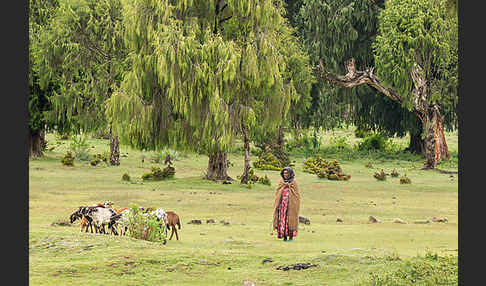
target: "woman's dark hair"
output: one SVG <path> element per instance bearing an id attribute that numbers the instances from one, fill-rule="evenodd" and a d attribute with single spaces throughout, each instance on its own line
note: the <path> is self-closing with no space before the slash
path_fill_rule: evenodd
<path id="1" fill-rule="evenodd" d="M 290 182 L 294 179 L 295 175 L 293 170 L 289 167 L 284 167 L 281 171 L 281 176 L 285 182 Z M 289 174 L 289 177 L 286 179 L 283 174 L 284 174 L 285 169 L 286 170 L 287 170 Z"/>

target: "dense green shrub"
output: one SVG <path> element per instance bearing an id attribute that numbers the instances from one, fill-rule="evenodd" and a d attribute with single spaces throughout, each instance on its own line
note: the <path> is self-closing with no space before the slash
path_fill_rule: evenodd
<path id="1" fill-rule="evenodd" d="M 400 180 L 400 184 L 411 184 L 411 179 L 409 178 L 405 175 L 401 177 Z"/>
<path id="2" fill-rule="evenodd" d="M 61 163 L 66 166 L 73 166 L 74 164 L 74 157 L 73 157 L 71 152 L 68 151 L 64 157 L 62 158 Z"/>
<path id="3" fill-rule="evenodd" d="M 90 160 L 90 156 L 89 151 L 90 147 L 85 136 L 81 135 L 77 135 L 72 138 L 72 142 L 69 147 L 70 151 L 74 153 L 74 155 L 75 159 L 83 161 L 87 161 Z"/>
<path id="4" fill-rule="evenodd" d="M 351 175 L 343 173 L 340 165 L 337 160 L 328 161 L 324 159 L 319 155 L 314 156 L 316 157 L 310 157 L 304 161 L 304 172 L 315 174 L 320 178 L 326 178 L 330 180 L 335 180 L 346 181 L 350 179 Z"/>
<path id="5" fill-rule="evenodd" d="M 267 176 L 266 174 L 264 177 L 260 177 L 258 181 L 259 183 L 270 186 L 271 185 L 271 181 L 270 180 Z"/>
<path id="6" fill-rule="evenodd" d="M 258 157 L 257 161 L 253 162 L 253 166 L 257 169 L 262 170 L 274 170 L 279 171 L 284 167 L 280 161 L 273 154 L 269 152 L 267 152 L 260 154 L 262 155 Z"/>
<path id="7" fill-rule="evenodd" d="M 250 190 L 252 186 L 250 186 L 251 184 L 260 183 L 266 185 L 271 185 L 271 183 L 270 179 L 266 175 L 263 177 L 256 175 L 254 169 L 252 168 L 251 167 L 248 173 L 248 187 Z M 237 179 L 241 179 L 241 176 L 237 176 Z"/>
<path id="8" fill-rule="evenodd" d="M 161 168 L 156 166 L 152 166 L 151 171 L 150 173 L 145 173 L 142 175 L 142 179 L 145 180 L 149 180 L 158 181 L 174 177 L 175 173 L 175 168 L 171 166 L 166 167 L 162 170 Z"/>
<path id="9" fill-rule="evenodd" d="M 252 183 L 260 183 L 266 185 L 271 185 L 271 183 L 269 179 L 266 174 L 264 177 L 259 176 L 255 174 L 254 169 L 251 168 L 248 173 L 249 180 L 249 184 Z"/>
<path id="10" fill-rule="evenodd" d="M 169 155 L 172 162 L 175 161 L 179 161 L 181 157 L 185 156 L 181 153 L 175 150 L 165 148 L 157 152 L 153 153 L 150 159 L 152 163 L 161 164 L 161 163 L 165 163 L 165 161 L 168 155 Z"/>
<path id="11" fill-rule="evenodd" d="M 365 137 L 363 141 L 361 141 L 358 145 L 358 149 L 361 151 L 377 150 L 381 151 L 385 151 L 388 143 L 388 138 L 385 136 L 379 133 L 378 133 L 373 134 L 373 135 Z"/>
<path id="12" fill-rule="evenodd" d="M 128 218 L 128 230 L 129 236 L 136 239 L 140 239 L 155 242 L 161 242 L 166 243 L 166 227 L 163 221 L 158 222 L 155 213 L 150 213 L 143 216 L 139 207 L 135 204 L 131 204 L 129 213 Z"/>
<path id="13" fill-rule="evenodd" d="M 124 173 L 122 176 L 122 180 L 125 181 L 130 181 L 130 177 L 128 173 Z"/>
<path id="14" fill-rule="evenodd" d="M 373 133 L 374 132 L 368 129 L 362 128 L 357 128 L 354 133 L 356 138 L 364 138 L 372 135 Z"/>
<path id="15" fill-rule="evenodd" d="M 102 162 L 109 164 L 109 156 L 110 156 L 109 152 L 105 152 L 101 154 L 99 153 L 94 155 L 94 156 L 90 163 L 93 166 L 95 166 Z"/>
<path id="16" fill-rule="evenodd" d="M 398 268 L 393 266 L 389 267 L 384 267 L 383 270 L 377 273 L 370 273 L 370 277 L 366 280 L 357 285 L 364 286 L 370 285 L 377 286 L 385 286 L 392 285 L 396 286 L 421 285 L 427 286 L 444 285 L 458 285 L 458 256 L 440 256 L 428 253 L 424 257 L 420 256 L 401 262 L 392 261 L 393 264 L 399 264 Z"/>

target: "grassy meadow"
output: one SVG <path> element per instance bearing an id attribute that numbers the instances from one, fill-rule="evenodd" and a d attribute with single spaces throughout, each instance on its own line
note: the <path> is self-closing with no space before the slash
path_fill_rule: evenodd
<path id="1" fill-rule="evenodd" d="M 304 155 L 293 155 L 295 173 L 301 192 L 300 215 L 310 219 L 310 225 L 300 224 L 296 240 L 289 243 L 277 239 L 271 227 L 274 192 L 279 179 L 279 172 L 255 170 L 257 175 L 266 175 L 271 179 L 272 186 L 256 184 L 250 189 L 236 181 L 227 185 L 202 179 L 208 163 L 207 155 L 181 154 L 174 163 L 176 178 L 157 182 L 143 182 L 140 176 L 156 165 L 150 159 L 154 152 L 142 152 L 121 144 L 121 166 L 108 166 L 103 163 L 92 167 L 88 161 L 75 160 L 73 167 L 63 166 L 60 161 L 68 149 L 72 140 L 60 140 L 53 134 L 47 134 L 48 150 L 43 158 L 29 160 L 29 285 L 242 285 L 243 280 L 251 280 L 257 285 L 369 285 L 371 276 L 398 270 L 409 261 L 429 257 L 458 255 L 458 176 L 422 170 L 423 160 L 412 156 L 387 159 L 363 158 L 339 161 L 343 171 L 353 177 L 348 181 L 330 181 L 302 171 Z M 116 207 L 128 207 L 132 202 L 141 206 L 155 206 L 178 213 L 182 221 L 179 241 L 172 239 L 166 245 L 120 236 L 80 233 L 79 221 L 70 226 L 57 223 L 69 220 L 69 216 L 78 207 L 108 200 L 114 202 Z M 372 174 L 381 170 L 389 173 L 394 169 L 412 179 L 412 184 L 399 184 L 399 178 L 387 177 L 386 181 L 377 181 Z M 235 179 L 243 170 L 243 155 L 237 152 L 230 155 L 229 175 Z M 327 145 L 332 136 L 347 136 L 353 145 L 360 140 L 354 137 L 352 129 L 321 133 L 322 146 Z M 90 154 L 109 151 L 109 140 L 89 138 Z M 277 271 L 278 266 L 304 262 L 312 263 L 318 266 L 303 270 Z M 457 132 L 445 134 L 451 154 L 457 154 Z M 415 224 L 434 217 L 447 217 L 448 223 Z M 408 137 L 392 139 L 398 144 L 407 145 Z M 367 222 L 370 215 L 383 221 L 375 224 Z M 444 164 L 441 169 L 457 170 L 457 166 Z M 187 224 L 192 219 L 201 219 L 202 225 Z M 121 180 L 124 173 L 130 174 L 131 182 Z M 392 223 L 393 218 L 401 218 L 406 224 Z M 217 223 L 207 224 L 206 219 L 214 219 Z M 261 263 L 266 258 L 271 258 L 273 262 Z M 364 167 L 368 162 L 372 162 L 372 168 Z M 224 226 L 221 219 L 231 223 Z M 344 222 L 335 222 L 340 217 Z"/>

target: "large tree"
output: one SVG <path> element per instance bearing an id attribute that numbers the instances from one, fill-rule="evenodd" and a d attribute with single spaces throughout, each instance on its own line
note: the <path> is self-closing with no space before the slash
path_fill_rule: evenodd
<path id="1" fill-rule="evenodd" d="M 288 70 L 285 49 L 281 36 L 289 40 L 286 24 L 280 14 L 278 6 L 269 1 L 216 0 L 198 1 L 150 1 L 138 0 L 125 2 L 124 16 L 126 29 L 125 40 L 130 50 L 129 61 L 132 68 L 126 75 L 121 87 L 109 101 L 107 112 L 123 140 L 138 148 L 156 149 L 168 146 L 191 149 L 207 154 L 209 158 L 206 178 L 216 180 L 224 180 L 229 178 L 227 174 L 227 151 L 238 133 L 244 134 L 257 122 L 254 107 L 260 104 L 268 111 L 262 121 L 269 129 L 276 128 L 282 113 L 288 111 L 291 99 L 296 94 L 293 81 L 287 81 L 285 75 Z"/>
<path id="2" fill-rule="evenodd" d="M 384 1 L 348 0 L 329 1 L 325 0 L 304 0 L 290 3 L 288 7 L 296 7 L 301 6 L 297 16 L 293 16 L 294 21 L 307 48 L 311 57 L 311 64 L 315 66 L 321 60 L 328 71 L 337 74 L 346 74 L 346 67 L 344 63 L 350 58 L 354 58 L 358 66 L 374 66 L 373 44 L 378 33 L 378 15 L 384 7 Z M 318 126 L 329 129 L 342 124 L 354 124 L 360 129 L 370 129 L 392 136 L 403 136 L 410 132 L 410 144 L 408 149 L 413 153 L 424 154 L 424 141 L 421 136 L 422 124 L 415 114 L 399 103 L 384 96 L 374 88 L 364 85 L 348 88 L 330 84 L 326 81 L 320 81 L 313 85 L 312 92 L 312 104 L 307 116 L 302 117 L 302 124 L 310 126 Z M 442 107 L 446 113 L 444 117 L 444 126 L 450 130 L 458 125 L 455 114 L 455 104 L 443 102 Z"/>
<path id="3" fill-rule="evenodd" d="M 126 52 L 122 39 L 122 5 L 120 0 L 79 0 L 73 1 L 59 0 L 59 4 L 47 27 L 38 39 L 36 46 L 41 63 L 39 67 L 40 81 L 41 85 L 48 85 L 55 81 L 60 87 L 50 99 L 52 106 L 51 116 L 58 126 L 64 126 L 67 132 L 87 132 L 106 128 L 108 123 L 105 116 L 104 102 L 112 93 L 120 83 L 123 71 L 127 68 L 125 64 Z M 110 133 L 110 162 L 114 165 L 119 165 L 119 156 L 117 138 Z"/>
<path id="4" fill-rule="evenodd" d="M 322 60 L 317 70 L 320 76 L 329 81 L 342 86 L 351 87 L 367 84 L 414 113 L 420 120 L 422 127 L 422 135 L 425 141 L 425 168 L 434 168 L 438 161 L 449 156 L 448 150 L 444 135 L 444 120 L 439 108 L 444 102 L 446 106 L 454 106 L 457 101 L 457 16 L 451 16 L 445 6 L 446 1 L 438 0 L 431 1 L 419 0 L 408 0 L 406 1 L 386 1 L 384 10 L 380 13 L 378 35 L 374 44 L 374 61 L 378 74 L 374 74 L 374 68 L 369 68 L 364 71 L 357 71 L 354 59 L 349 60 L 346 65 L 347 74 L 343 76 L 337 76 L 330 73 Z M 454 114 L 453 108 L 449 108 L 450 113 Z"/>
<path id="5" fill-rule="evenodd" d="M 36 44 L 40 41 L 40 36 L 49 25 L 49 23 L 58 5 L 58 1 L 42 1 L 30 0 L 29 3 L 29 93 L 28 102 L 29 134 L 29 147 L 28 151 L 29 157 L 39 157 L 43 155 L 43 144 L 44 136 L 47 127 L 53 127 L 47 116 L 52 107 L 48 99 L 54 94 L 54 90 L 59 86 L 54 82 L 42 85 L 40 81 L 40 72 L 39 67 L 43 57 L 39 57 L 39 51 Z"/>

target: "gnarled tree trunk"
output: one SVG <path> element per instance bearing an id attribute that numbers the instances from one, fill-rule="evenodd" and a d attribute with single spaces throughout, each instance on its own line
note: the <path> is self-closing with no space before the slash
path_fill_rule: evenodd
<path id="1" fill-rule="evenodd" d="M 228 153 L 220 152 L 216 152 L 218 153 L 211 154 L 210 153 L 209 158 L 206 178 L 209 180 L 219 181 L 220 180 L 232 180 L 227 174 L 228 165 L 227 154 Z"/>
<path id="2" fill-rule="evenodd" d="M 435 166 L 441 159 L 450 157 L 447 144 L 445 138 L 443 127 L 443 120 L 438 107 L 435 103 L 427 108 L 427 112 L 424 118 L 423 127 L 424 125 L 425 139 L 425 154 L 426 160 L 424 169 L 433 169 Z"/>
<path id="3" fill-rule="evenodd" d="M 433 169 L 435 166 L 441 159 L 450 157 L 444 134 L 443 125 L 443 119 L 440 113 L 438 104 L 436 103 L 429 104 L 427 100 L 429 96 L 429 91 L 423 70 L 419 64 L 415 63 L 411 75 L 414 84 L 413 97 L 413 108 L 420 119 L 422 123 L 423 132 L 425 135 L 425 169 Z"/>
<path id="4" fill-rule="evenodd" d="M 425 169 L 433 169 L 441 159 L 450 157 L 444 134 L 443 125 L 443 119 L 440 113 L 438 103 L 429 104 L 427 101 L 429 94 L 427 87 L 427 82 L 424 77 L 422 68 L 416 63 L 411 73 L 414 84 L 413 97 L 413 110 L 422 123 L 423 132 L 425 135 L 425 148 L 424 152 L 426 160 L 425 165 Z M 335 84 L 346 87 L 354 87 L 363 84 L 367 84 L 373 87 L 391 99 L 401 104 L 403 103 L 402 98 L 392 89 L 383 86 L 378 77 L 373 73 L 373 68 L 369 68 L 364 71 L 356 71 L 354 59 L 350 59 L 346 65 L 348 73 L 344 76 L 336 76 L 326 71 L 322 62 L 314 69 L 318 76 Z"/>
<path id="5" fill-rule="evenodd" d="M 242 128 L 244 143 L 245 156 L 244 161 L 244 171 L 241 177 L 241 179 L 240 183 L 243 184 L 248 184 L 249 178 L 249 171 L 251 167 L 250 164 L 250 146 L 249 141 L 248 126 L 244 124 L 242 124 Z"/>
<path id="6" fill-rule="evenodd" d="M 28 141 L 29 147 L 28 145 L 29 151 L 28 149 L 29 154 L 29 158 L 34 157 L 42 157 L 43 155 L 43 149 L 44 133 L 41 131 L 36 131 L 31 133 L 29 133 Z"/>

